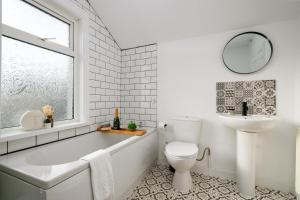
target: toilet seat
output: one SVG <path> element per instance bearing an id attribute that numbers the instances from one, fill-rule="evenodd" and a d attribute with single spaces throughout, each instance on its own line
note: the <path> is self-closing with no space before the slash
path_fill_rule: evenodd
<path id="1" fill-rule="evenodd" d="M 170 156 L 176 159 L 192 159 L 197 157 L 198 153 L 198 148 L 196 144 L 184 142 L 174 141 L 175 142 L 168 143 L 165 148 L 165 153 Z"/>

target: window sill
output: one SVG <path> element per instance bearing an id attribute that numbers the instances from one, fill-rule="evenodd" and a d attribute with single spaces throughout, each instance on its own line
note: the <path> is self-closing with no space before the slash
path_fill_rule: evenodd
<path id="1" fill-rule="evenodd" d="M 47 128 L 29 131 L 25 131 L 21 129 L 3 130 L 1 130 L 0 135 L 0 143 L 2 142 L 6 142 L 19 139 L 35 136 L 44 134 L 56 132 L 69 129 L 76 128 L 89 125 L 88 123 L 84 122 L 75 122 L 73 123 L 72 123 L 56 125 L 52 128 Z"/>

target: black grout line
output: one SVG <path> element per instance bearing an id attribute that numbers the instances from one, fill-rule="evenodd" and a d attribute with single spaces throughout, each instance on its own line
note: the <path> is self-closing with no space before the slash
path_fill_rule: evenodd
<path id="1" fill-rule="evenodd" d="M 124 48 L 124 49 L 120 47 L 119 43 L 116 40 L 111 33 L 107 27 L 103 22 L 103 21 L 100 17 L 97 12 L 94 12 L 97 14 L 96 17 L 99 17 L 99 18 L 103 24 L 105 29 L 107 30 L 109 34 L 112 38 L 113 42 L 119 47 L 120 51 L 129 50 L 129 49 L 133 49 L 141 47 L 145 47 L 153 45 L 157 45 L 157 43 L 153 43 L 145 45 L 135 46 L 137 47 Z M 89 0 L 86 0 L 86 1 L 93 10 L 95 11 L 94 7 L 92 5 Z M 95 37 L 98 39 L 100 38 Z"/>
<path id="2" fill-rule="evenodd" d="M 134 49 L 142 47 L 152 46 L 153 45 L 157 45 L 157 43 L 151 43 L 153 44 L 142 45 L 134 47 L 123 49 L 121 49 L 121 51 L 130 50 L 130 49 Z M 138 54 L 140 53 L 136 53 L 134 54 Z M 133 53 L 132 55 L 134 55 Z M 142 51 L 142 53 L 143 53 L 143 52 Z"/>
<path id="3" fill-rule="evenodd" d="M 103 24 L 105 29 L 107 30 L 109 34 L 112 38 L 112 39 L 119 48 L 121 51 L 121 48 L 118 43 L 113 36 L 106 26 L 103 22 L 103 21 L 100 17 L 97 12 L 94 13 L 96 13 L 96 17 L 99 17 L 99 18 Z M 94 7 L 93 7 L 89 1 L 90 0 L 86 0 L 90 7 L 95 11 Z"/>

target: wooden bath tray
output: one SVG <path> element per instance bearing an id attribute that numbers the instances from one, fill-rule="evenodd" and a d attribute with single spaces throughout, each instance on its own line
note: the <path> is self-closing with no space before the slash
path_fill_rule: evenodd
<path id="1" fill-rule="evenodd" d="M 141 136 L 145 134 L 146 132 L 146 130 L 138 130 L 132 131 L 128 129 L 122 128 L 119 130 L 114 130 L 102 131 L 99 129 L 96 130 L 99 131 L 106 133 L 122 134 L 131 135 L 137 136 Z"/>

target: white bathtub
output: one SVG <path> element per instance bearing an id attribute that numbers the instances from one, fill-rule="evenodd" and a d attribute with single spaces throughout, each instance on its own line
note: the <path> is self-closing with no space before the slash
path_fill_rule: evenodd
<path id="1" fill-rule="evenodd" d="M 130 136 L 118 134 L 104 134 L 95 132 L 65 140 L 50 144 L 0 157 L 0 200 L 7 200 L 93 200 L 92 191 L 90 180 L 90 170 L 87 162 L 80 160 L 81 157 L 100 149 L 105 149 L 109 151 L 112 157 L 112 163 L 115 182 L 115 199 L 119 199 L 148 167 L 156 161 L 157 157 L 158 144 L 157 133 L 155 129 L 148 129 L 144 136 Z"/>

